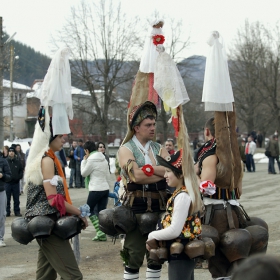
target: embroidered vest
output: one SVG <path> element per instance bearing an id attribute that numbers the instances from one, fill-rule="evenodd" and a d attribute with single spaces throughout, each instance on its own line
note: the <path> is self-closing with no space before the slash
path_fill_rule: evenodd
<path id="1" fill-rule="evenodd" d="M 133 154 L 136 162 L 140 168 L 145 165 L 145 160 L 143 152 L 138 148 L 132 139 L 131 140 L 124 144 L 124 146 L 128 148 Z M 159 154 L 160 148 L 161 147 L 159 143 L 155 142 L 152 141 L 150 145 L 153 155 L 157 165 L 158 165 L 158 163 L 156 159 L 156 155 Z"/>
<path id="2" fill-rule="evenodd" d="M 190 241 L 198 238 L 201 234 L 201 222 L 199 213 L 195 214 L 187 217 L 181 232 L 178 238 L 183 239 L 189 239 Z M 166 228 L 170 226 L 172 222 L 172 218 L 174 206 L 174 201 L 177 195 L 183 192 L 188 193 L 186 187 L 184 186 L 178 190 L 175 191 L 169 199 L 167 203 L 166 209 L 166 213 L 164 217 L 161 222 L 163 228 Z"/>

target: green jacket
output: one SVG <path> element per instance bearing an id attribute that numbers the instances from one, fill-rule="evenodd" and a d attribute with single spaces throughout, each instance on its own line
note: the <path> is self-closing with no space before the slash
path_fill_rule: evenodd
<path id="1" fill-rule="evenodd" d="M 271 156 L 274 157 L 279 157 L 279 147 L 278 140 L 271 139 L 268 144 L 267 149 L 267 150 L 271 152 Z"/>

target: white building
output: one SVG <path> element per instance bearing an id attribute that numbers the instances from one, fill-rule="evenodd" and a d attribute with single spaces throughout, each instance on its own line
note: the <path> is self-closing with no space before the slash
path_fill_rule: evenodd
<path id="1" fill-rule="evenodd" d="M 3 79 L 3 96 L 4 94 L 3 103 L 3 120 L 4 130 L 3 128 L 4 135 L 4 139 L 10 138 L 11 116 L 11 106 L 13 110 L 13 135 L 15 139 L 15 137 L 22 138 L 26 137 L 26 128 L 25 121 L 27 114 L 26 93 L 32 89 L 25 85 L 13 82 L 13 89 L 12 93 L 13 97 L 13 101 L 11 105 L 10 97 L 10 81 Z"/>

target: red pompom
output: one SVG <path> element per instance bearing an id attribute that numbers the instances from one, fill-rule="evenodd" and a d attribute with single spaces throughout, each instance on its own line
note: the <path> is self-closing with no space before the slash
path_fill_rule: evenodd
<path id="1" fill-rule="evenodd" d="M 147 177 L 148 175 L 148 177 L 153 175 L 154 173 L 154 168 L 151 166 L 153 165 L 147 164 L 145 165 L 140 169 L 144 172 L 144 173 Z"/>
<path id="2" fill-rule="evenodd" d="M 165 37 L 162 35 L 156 35 L 152 37 L 153 39 L 153 44 L 157 46 L 159 44 L 163 44 L 165 41 Z"/>

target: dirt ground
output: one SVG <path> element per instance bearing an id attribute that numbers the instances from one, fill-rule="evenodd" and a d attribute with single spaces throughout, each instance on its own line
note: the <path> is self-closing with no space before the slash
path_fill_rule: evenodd
<path id="1" fill-rule="evenodd" d="M 245 173 L 243 181 L 243 194 L 240 201 L 250 216 L 257 216 L 264 219 L 269 224 L 269 239 L 268 254 L 276 255 L 280 257 L 280 224 L 279 187 L 280 175 L 267 175 L 267 164 L 260 163 L 256 165 L 256 173 Z M 105 242 L 94 242 L 90 240 L 95 234 L 93 226 L 91 224 L 80 236 L 80 248 L 81 256 L 80 267 L 85 279 L 105 280 L 110 279 L 122 279 L 123 271 L 122 262 L 119 253 L 121 248 L 120 239 L 117 239 L 114 245 L 110 238 Z M 26 246 L 20 244 L 13 240 L 10 227 L 13 220 L 14 216 L 6 218 L 6 228 L 5 241 L 8 247 L 0 248 L 0 280 L 31 280 L 35 279 L 38 244 L 34 241 Z M 87 189 L 70 189 L 70 194 L 74 205 L 78 206 L 85 203 L 87 195 Z M 195 279 L 204 280 L 209 280 L 211 277 L 207 269 L 195 269 Z M 161 279 L 167 280 L 167 265 L 164 264 Z M 144 264 L 140 271 L 140 279 L 145 279 L 146 264 Z M 27 196 L 23 195 L 20 197 L 22 213 L 24 208 Z M 113 203 L 110 198 L 108 207 L 112 207 Z"/>

